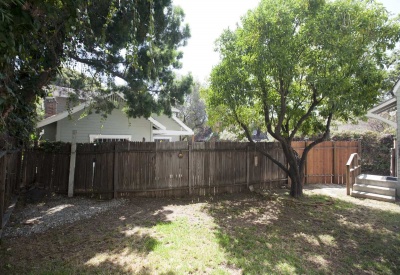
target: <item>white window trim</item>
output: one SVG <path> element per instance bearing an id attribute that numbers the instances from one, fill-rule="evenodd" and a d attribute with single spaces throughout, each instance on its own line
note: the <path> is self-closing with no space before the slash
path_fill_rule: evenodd
<path id="1" fill-rule="evenodd" d="M 158 140 L 162 140 L 160 139 L 165 140 L 169 140 L 171 143 L 172 137 L 162 136 L 154 136 L 153 139 L 153 141 Z"/>
<path id="2" fill-rule="evenodd" d="M 99 135 L 95 135 L 91 134 L 90 136 L 89 134 L 90 142 L 91 143 L 93 143 L 95 139 L 128 139 L 126 140 L 131 141 L 131 135 Z"/>

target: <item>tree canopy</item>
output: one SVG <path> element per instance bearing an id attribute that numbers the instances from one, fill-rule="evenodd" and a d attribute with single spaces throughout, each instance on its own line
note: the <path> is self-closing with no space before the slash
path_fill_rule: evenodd
<path id="1" fill-rule="evenodd" d="M 201 97 L 201 91 L 204 89 L 199 82 L 196 81 L 193 86 L 191 93 L 186 96 L 184 104 L 178 106 L 180 113 L 179 115 L 183 122 L 190 128 L 194 130 L 196 134 L 204 128 L 207 120 L 207 118 L 204 100 Z"/>
<path id="2" fill-rule="evenodd" d="M 153 112 L 171 114 L 171 106 L 183 102 L 184 97 L 190 90 L 193 78 L 189 75 L 177 80 L 173 70 L 181 67 L 179 60 L 183 57 L 178 47 L 184 46 L 190 36 L 189 26 L 183 25 L 184 13 L 181 8 L 172 6 L 172 0 L 98 0 L 94 1 L 74 0 L 59 1 L 55 0 L 8 0 L 0 6 L 0 12 L 3 18 L 0 22 L 0 103 L 1 119 L 0 128 L 2 133 L 12 131 L 28 133 L 32 130 L 35 100 L 45 95 L 43 87 L 49 84 L 62 67 L 68 67 L 80 71 L 102 83 L 102 91 L 106 93 L 119 92 L 124 93 L 128 103 L 127 114 L 132 117 L 148 116 Z"/>
<path id="3" fill-rule="evenodd" d="M 393 48 L 400 37 L 399 20 L 391 19 L 381 4 L 374 1 L 339 0 L 335 1 L 313 0 L 263 0 L 256 9 L 247 13 L 236 30 L 225 30 L 216 43 L 222 60 L 211 72 L 210 88 L 207 97 L 208 116 L 211 122 L 222 122 L 223 126 L 238 125 L 243 129 L 249 141 L 253 142 L 250 130 L 256 128 L 266 129 L 271 136 L 281 144 L 289 166 L 276 160 L 266 152 L 262 152 L 288 173 L 292 183 L 291 195 L 298 197 L 302 194 L 304 164 L 308 153 L 311 148 L 329 137 L 329 130 L 332 119 L 348 120 L 361 115 L 376 102 L 385 74 L 384 68 L 387 50 Z M 304 151 L 300 158 L 291 146 L 291 142 L 296 135 L 318 136 Z"/>

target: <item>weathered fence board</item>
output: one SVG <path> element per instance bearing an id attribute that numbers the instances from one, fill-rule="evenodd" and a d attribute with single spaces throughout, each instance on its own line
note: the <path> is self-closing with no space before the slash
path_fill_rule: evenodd
<path id="1" fill-rule="evenodd" d="M 239 192 L 245 189 L 250 185 L 261 188 L 266 188 L 279 186 L 287 182 L 287 174 L 272 161 L 260 153 L 260 149 L 267 152 L 285 165 L 286 161 L 281 146 L 277 143 L 258 143 L 254 145 L 247 143 L 230 142 L 210 143 L 166 142 L 157 143 L 151 142 L 119 142 L 117 143 L 87 144 L 78 144 L 76 154 L 75 179 L 74 193 L 95 195 L 104 198 L 136 196 L 180 196 L 189 194 L 200 195 L 227 192 Z M 352 152 L 359 152 L 359 142 L 325 142 L 318 145 L 310 151 L 306 165 L 306 183 L 344 183 L 345 161 Z M 70 146 L 66 147 L 58 153 L 48 153 L 38 150 L 29 150 L 25 152 L 23 173 L 25 183 L 37 182 L 50 189 L 57 192 L 66 193 L 68 185 L 69 155 Z M 293 146 L 301 155 L 307 142 L 295 142 Z"/>
<path id="2" fill-rule="evenodd" d="M 33 148 L 24 151 L 23 160 L 23 177 L 22 182 L 23 186 L 28 187 L 33 186 L 45 189 L 50 191 L 62 193 L 66 192 L 68 188 L 68 177 L 70 153 L 70 144 L 66 143 L 67 144 L 57 144 L 57 146 L 51 149 L 39 148 Z"/>
<path id="3" fill-rule="evenodd" d="M 285 158 L 282 151 L 281 146 L 277 143 L 259 143 L 256 145 L 259 149 L 257 150 L 254 146 L 250 146 L 248 150 L 250 175 L 249 178 L 249 184 L 260 184 L 266 187 L 281 180 L 286 181 L 286 176 L 281 169 L 269 159 L 265 157 L 258 151 L 260 149 L 265 151 L 278 160 L 282 163 L 285 163 Z"/>
<path id="4" fill-rule="evenodd" d="M 113 190 L 114 168 L 113 164 L 114 160 L 114 143 L 103 143 L 101 144 L 77 144 L 75 175 L 75 185 L 74 192 L 84 194 L 96 194 L 101 198 L 113 198 Z"/>
<path id="5" fill-rule="evenodd" d="M 12 197 L 16 192 L 18 190 L 20 181 L 21 161 L 21 152 L 16 150 L 14 151 L 0 151 L 0 239 L 1 237 L 2 229 L 5 223 L 5 220 L 3 220 L 4 215 L 8 207 L 11 203 Z"/>
<path id="6" fill-rule="evenodd" d="M 145 143 L 133 142 L 116 143 L 116 160 L 118 164 L 115 172 L 118 176 L 118 180 L 117 184 L 118 188 L 118 192 L 125 193 L 156 188 L 155 161 L 156 144 L 147 142 Z"/>
<path id="7" fill-rule="evenodd" d="M 247 184 L 247 143 L 233 143 L 193 143 L 191 150 L 191 154 L 190 165 L 191 169 L 190 173 L 191 181 L 191 191 L 198 194 L 226 192 L 234 192 Z"/>

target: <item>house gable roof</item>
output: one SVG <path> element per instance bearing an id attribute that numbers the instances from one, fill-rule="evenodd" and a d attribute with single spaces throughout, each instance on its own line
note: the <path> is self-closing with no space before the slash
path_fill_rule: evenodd
<path id="1" fill-rule="evenodd" d="M 146 118 L 158 129 L 153 131 L 154 134 L 165 135 L 194 135 L 193 129 L 191 129 L 180 120 L 176 117 L 175 113 L 180 111 L 172 106 L 172 112 L 174 113 L 171 118 L 179 125 L 185 130 L 181 131 L 172 131 L 167 129 L 167 127 L 152 117 Z M 83 110 L 90 105 L 86 103 L 82 103 L 77 106 L 72 108 L 71 110 L 67 110 L 47 118 L 37 123 L 36 128 L 41 128 L 45 126 L 61 120 L 71 115 Z M 116 94 L 123 99 L 123 95 L 119 94 Z"/>
<path id="2" fill-rule="evenodd" d="M 393 89 L 393 93 L 396 95 L 400 95 L 399 92 L 400 94 L 400 78 L 396 83 Z"/>
<path id="3" fill-rule="evenodd" d="M 389 120 L 379 115 L 381 113 L 389 110 L 396 107 L 397 105 L 397 97 L 400 96 L 400 79 L 399 79 L 392 90 L 395 97 L 389 99 L 383 102 L 382 102 L 368 111 L 366 116 L 370 118 L 373 118 L 379 120 L 388 124 L 394 128 L 397 129 L 397 123 L 394 121 Z"/>

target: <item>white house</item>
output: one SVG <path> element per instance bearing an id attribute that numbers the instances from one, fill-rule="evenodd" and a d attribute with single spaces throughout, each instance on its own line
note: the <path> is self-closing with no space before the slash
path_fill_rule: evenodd
<path id="1" fill-rule="evenodd" d="M 52 141 L 56 141 L 71 142 L 74 132 L 76 137 L 76 142 L 83 143 L 112 140 L 145 141 L 155 141 L 159 140 L 168 141 L 179 141 L 184 136 L 193 136 L 194 132 L 175 115 L 179 112 L 176 108 L 172 109 L 173 113 L 171 117 L 164 115 L 153 115 L 148 118 L 128 118 L 122 109 L 125 102 L 122 95 L 114 95 L 115 99 L 119 101 L 120 108 L 114 110 L 108 115 L 106 119 L 99 114 L 93 113 L 87 115 L 88 103 L 82 102 L 68 111 L 68 92 L 64 89 L 56 89 L 53 93 L 53 97 L 46 97 L 45 102 L 45 119 L 37 123 L 37 128 L 41 135 L 41 139 Z"/>
<path id="2" fill-rule="evenodd" d="M 368 111 L 367 117 L 377 119 L 388 124 L 395 129 L 396 129 L 397 133 L 396 144 L 396 148 L 399 149 L 400 141 L 399 136 L 400 138 L 400 129 L 399 125 L 400 121 L 400 99 L 399 101 L 400 93 L 400 78 L 395 85 L 393 89 L 394 97 L 381 103 Z M 379 115 L 380 114 L 396 107 L 396 121 L 392 121 L 385 118 Z M 399 156 L 399 151 L 397 150 L 396 158 L 397 168 L 397 175 L 400 175 L 400 165 L 398 160 Z"/>
<path id="3" fill-rule="evenodd" d="M 400 125 L 399 127 L 400 119 L 400 78 L 395 85 L 393 89 L 394 97 L 381 103 L 367 112 L 367 117 L 374 118 L 383 121 L 391 126 L 396 129 L 397 133 L 396 144 L 395 143 L 396 151 L 395 149 L 396 155 L 396 163 L 397 179 L 388 177 L 390 181 L 394 180 L 398 182 L 395 185 L 395 189 L 397 189 L 397 197 L 400 197 L 400 163 L 399 159 L 400 155 Z M 392 121 L 385 118 L 379 115 L 384 112 L 394 108 L 396 108 L 396 121 Z M 363 176 L 367 178 L 369 176 Z M 385 188 L 387 187 L 385 184 Z M 377 180 L 380 181 L 380 179 Z M 369 181 L 372 182 L 374 181 Z"/>

